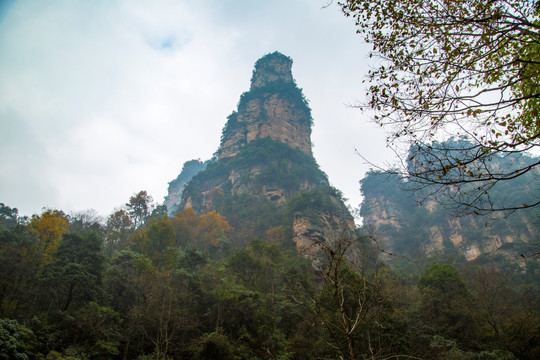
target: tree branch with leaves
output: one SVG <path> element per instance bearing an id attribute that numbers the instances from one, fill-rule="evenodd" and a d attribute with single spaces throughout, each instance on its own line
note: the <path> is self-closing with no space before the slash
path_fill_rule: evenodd
<path id="1" fill-rule="evenodd" d="M 452 150 L 452 157 L 446 161 L 433 161 L 402 168 L 404 174 L 424 186 L 428 184 L 452 186 L 456 192 L 466 191 L 468 196 L 457 197 L 459 208 L 479 212 L 520 209 L 537 206 L 540 200 L 521 204 L 492 204 L 488 197 L 491 184 L 508 181 L 527 173 L 540 171 L 540 161 L 524 164 L 518 162 L 511 167 L 494 171 L 488 167 L 492 156 L 510 156 L 536 150 L 540 145 L 540 2 L 532 0 L 349 0 L 338 3 L 346 16 L 354 19 L 358 28 L 357 32 L 374 47 L 371 56 L 379 59 L 378 66 L 368 73 L 367 102 L 357 107 L 374 110 L 374 121 L 389 130 L 388 143 L 396 148 L 401 139 L 420 148 L 425 148 L 449 135 L 465 135 L 472 146 Z M 401 156 L 405 160 L 407 149 Z"/>

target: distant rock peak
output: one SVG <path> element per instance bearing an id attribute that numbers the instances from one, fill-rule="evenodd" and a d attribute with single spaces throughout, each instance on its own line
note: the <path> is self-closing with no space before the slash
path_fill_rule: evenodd
<path id="1" fill-rule="evenodd" d="M 266 55 L 261 58 L 256 62 L 251 81 L 251 89 L 260 88 L 276 81 L 287 82 L 293 83 L 294 82 L 291 69 L 293 62 L 291 58 L 276 51 Z"/>

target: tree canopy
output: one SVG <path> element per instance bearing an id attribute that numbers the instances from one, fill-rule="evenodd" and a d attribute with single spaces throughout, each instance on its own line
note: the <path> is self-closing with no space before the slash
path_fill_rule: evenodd
<path id="1" fill-rule="evenodd" d="M 540 205 L 539 200 L 507 207 L 475 202 L 476 196 L 485 197 L 489 192 L 489 184 L 508 180 L 539 169 L 540 161 L 525 163 L 519 162 L 508 168 L 493 169 L 486 165 L 493 154 L 506 155 L 535 150 L 540 146 L 540 2 L 532 0 L 401 0 L 397 1 L 375 0 L 347 0 L 339 3 L 345 15 L 354 18 L 360 34 L 374 47 L 371 56 L 380 60 L 368 76 L 370 84 L 367 93 L 367 103 L 359 106 L 374 109 L 374 121 L 390 130 L 387 140 L 392 145 L 403 139 L 415 145 L 423 146 L 448 135 L 465 135 L 474 146 L 455 150 L 449 162 L 424 162 L 405 169 L 405 173 L 415 179 L 441 186 L 464 186 L 463 191 L 477 193 L 461 205 L 472 205 L 475 211 L 513 210 Z M 453 169 L 458 176 L 449 177 L 448 172 Z"/>
<path id="2" fill-rule="evenodd" d="M 423 259 L 403 270 L 390 268 L 378 257 L 379 251 L 359 229 L 330 242 L 321 237 L 315 244 L 322 253 L 303 257 L 292 241 L 293 223 L 282 213 L 291 212 L 309 216 L 309 206 L 326 212 L 332 222 L 344 215 L 329 210 L 340 193 L 328 185 L 292 196 L 281 210 L 265 197 L 229 196 L 234 205 L 222 205 L 241 230 L 233 229 L 227 218 L 216 210 L 198 215 L 191 208 L 177 213 L 173 217 L 153 212 L 136 227 L 135 222 L 140 213 L 131 212 L 128 205 L 105 218 L 94 217 L 91 210 L 67 216 L 62 210 L 48 209 L 29 218 L 18 217 L 18 209 L 3 205 L 4 216 L 0 225 L 0 359 L 86 360 L 91 359 L 185 360 L 208 359 L 454 359 L 536 359 L 540 353 L 538 263 L 531 260 L 522 268 L 475 264 L 439 259 Z M 380 175 L 362 183 L 364 187 L 384 192 Z M 132 198 L 149 199 L 143 190 Z"/>

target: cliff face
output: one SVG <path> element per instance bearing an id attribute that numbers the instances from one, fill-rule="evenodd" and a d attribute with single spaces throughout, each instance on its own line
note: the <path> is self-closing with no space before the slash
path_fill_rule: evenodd
<path id="1" fill-rule="evenodd" d="M 311 156 L 311 143 L 310 139 L 311 127 L 305 109 L 299 109 L 298 105 L 285 98 L 280 94 L 267 92 L 256 98 L 244 101 L 239 108 L 237 113 L 233 113 L 230 118 L 236 117 L 226 125 L 235 129 L 224 132 L 222 144 L 218 152 L 219 159 L 235 156 L 243 146 L 255 140 L 267 137 L 299 149 L 305 153 Z"/>
<path id="2" fill-rule="evenodd" d="M 339 198 L 333 195 L 329 195 L 328 198 L 332 204 L 330 208 L 314 210 L 311 214 L 299 213 L 295 214 L 293 218 L 293 227 L 294 241 L 298 250 L 302 253 L 307 254 L 314 254 L 318 249 L 317 244 L 323 243 L 328 239 L 338 239 L 353 235 L 348 232 L 355 228 L 354 220 L 350 215 L 347 209 Z"/>
<path id="3" fill-rule="evenodd" d="M 354 231 L 354 222 L 338 193 L 330 187 L 326 174 L 320 170 L 312 154 L 310 137 L 312 121 L 311 112 L 301 90 L 296 85 L 291 72 L 292 62 L 290 58 L 279 53 L 271 53 L 257 61 L 251 80 L 250 90 L 241 95 L 237 110 L 230 114 L 223 130 L 221 143 L 215 157 L 204 170 L 191 177 L 182 189 L 175 187 L 169 187 L 169 197 L 177 199 L 181 191 L 181 200 L 176 210 L 191 208 L 200 213 L 216 210 L 226 217 L 235 230 L 234 238 L 241 243 L 250 240 L 254 237 L 265 238 L 268 232 L 274 234 L 278 233 L 302 252 L 309 253 L 310 244 L 336 240 L 346 231 Z"/>
<path id="4" fill-rule="evenodd" d="M 239 102 L 238 111 L 231 114 L 224 129 L 221 144 L 217 154 L 219 159 L 235 156 L 243 146 L 262 138 L 269 138 L 287 144 L 293 148 L 297 148 L 311 156 L 311 117 L 310 110 L 300 90 L 296 86 L 291 72 L 292 60 L 280 54 L 273 53 L 257 61 L 252 77 L 250 91 L 243 94 Z"/>
<path id="5" fill-rule="evenodd" d="M 502 258 L 512 262 L 528 251 L 540 233 L 533 217 L 528 213 L 515 214 L 508 218 L 494 221 L 486 217 L 471 215 L 456 217 L 454 213 L 434 201 L 426 201 L 419 205 L 412 192 L 404 190 L 407 186 L 402 180 L 384 173 L 371 173 L 362 182 L 362 190 L 364 197 L 361 212 L 365 225 L 371 229 L 383 248 L 394 255 L 404 255 L 411 258 L 449 253 L 458 254 L 468 261 L 489 261 Z"/>

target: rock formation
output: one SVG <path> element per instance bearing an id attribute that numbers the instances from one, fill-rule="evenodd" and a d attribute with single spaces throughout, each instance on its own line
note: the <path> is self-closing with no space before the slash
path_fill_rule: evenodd
<path id="1" fill-rule="evenodd" d="M 315 253 L 316 244 L 336 240 L 345 233 L 351 234 L 354 230 L 354 223 L 338 191 L 330 187 L 326 174 L 320 170 L 312 154 L 310 134 L 312 122 L 311 111 L 306 100 L 294 81 L 291 70 L 293 61 L 283 54 L 276 52 L 264 56 L 256 62 L 251 81 L 250 90 L 241 95 L 237 110 L 228 116 L 222 135 L 221 143 L 213 160 L 208 162 L 206 169 L 194 174 L 181 187 L 179 179 L 169 187 L 168 204 L 174 205 L 181 196 L 177 210 L 191 208 L 200 214 L 214 210 L 223 214 L 235 229 L 234 239 L 239 246 L 255 237 L 270 238 L 278 234 L 281 239 L 295 245 L 300 252 Z M 181 174 L 179 178 L 188 179 Z"/>
<path id="2" fill-rule="evenodd" d="M 173 215 L 174 211 L 178 209 L 180 205 L 181 200 L 184 189 L 187 184 L 191 179 L 195 175 L 206 168 L 208 161 L 202 162 L 199 160 L 192 160 L 185 162 L 181 171 L 177 178 L 169 183 L 168 192 L 167 196 L 165 197 L 164 204 L 168 210 L 169 215 Z"/>
<path id="3" fill-rule="evenodd" d="M 539 231 L 538 218 L 526 211 L 496 220 L 489 217 L 470 214 L 457 217 L 451 209 L 444 208 L 441 204 L 433 200 L 419 202 L 415 193 L 407 190 L 407 183 L 392 174 L 374 172 L 367 175 L 362 181 L 362 191 L 364 198 L 361 211 L 365 227 L 370 229 L 382 248 L 387 252 L 412 258 L 450 254 L 457 255 L 470 262 L 475 261 L 490 262 L 494 261 L 500 265 L 503 260 L 512 263 L 537 251 Z M 526 192 L 526 187 L 522 186 L 519 191 Z M 521 260 L 520 265 L 526 264 Z"/>
<path id="4" fill-rule="evenodd" d="M 300 90 L 296 86 L 291 72 L 292 60 L 284 55 L 277 53 L 273 53 L 262 58 L 257 61 L 252 77 L 250 91 L 242 94 L 238 107 L 238 111 L 231 114 L 224 129 L 221 144 L 217 154 L 219 159 L 235 156 L 243 146 L 262 138 L 269 138 L 287 144 L 293 148 L 297 148 L 311 156 L 311 117 L 310 110 Z"/>

